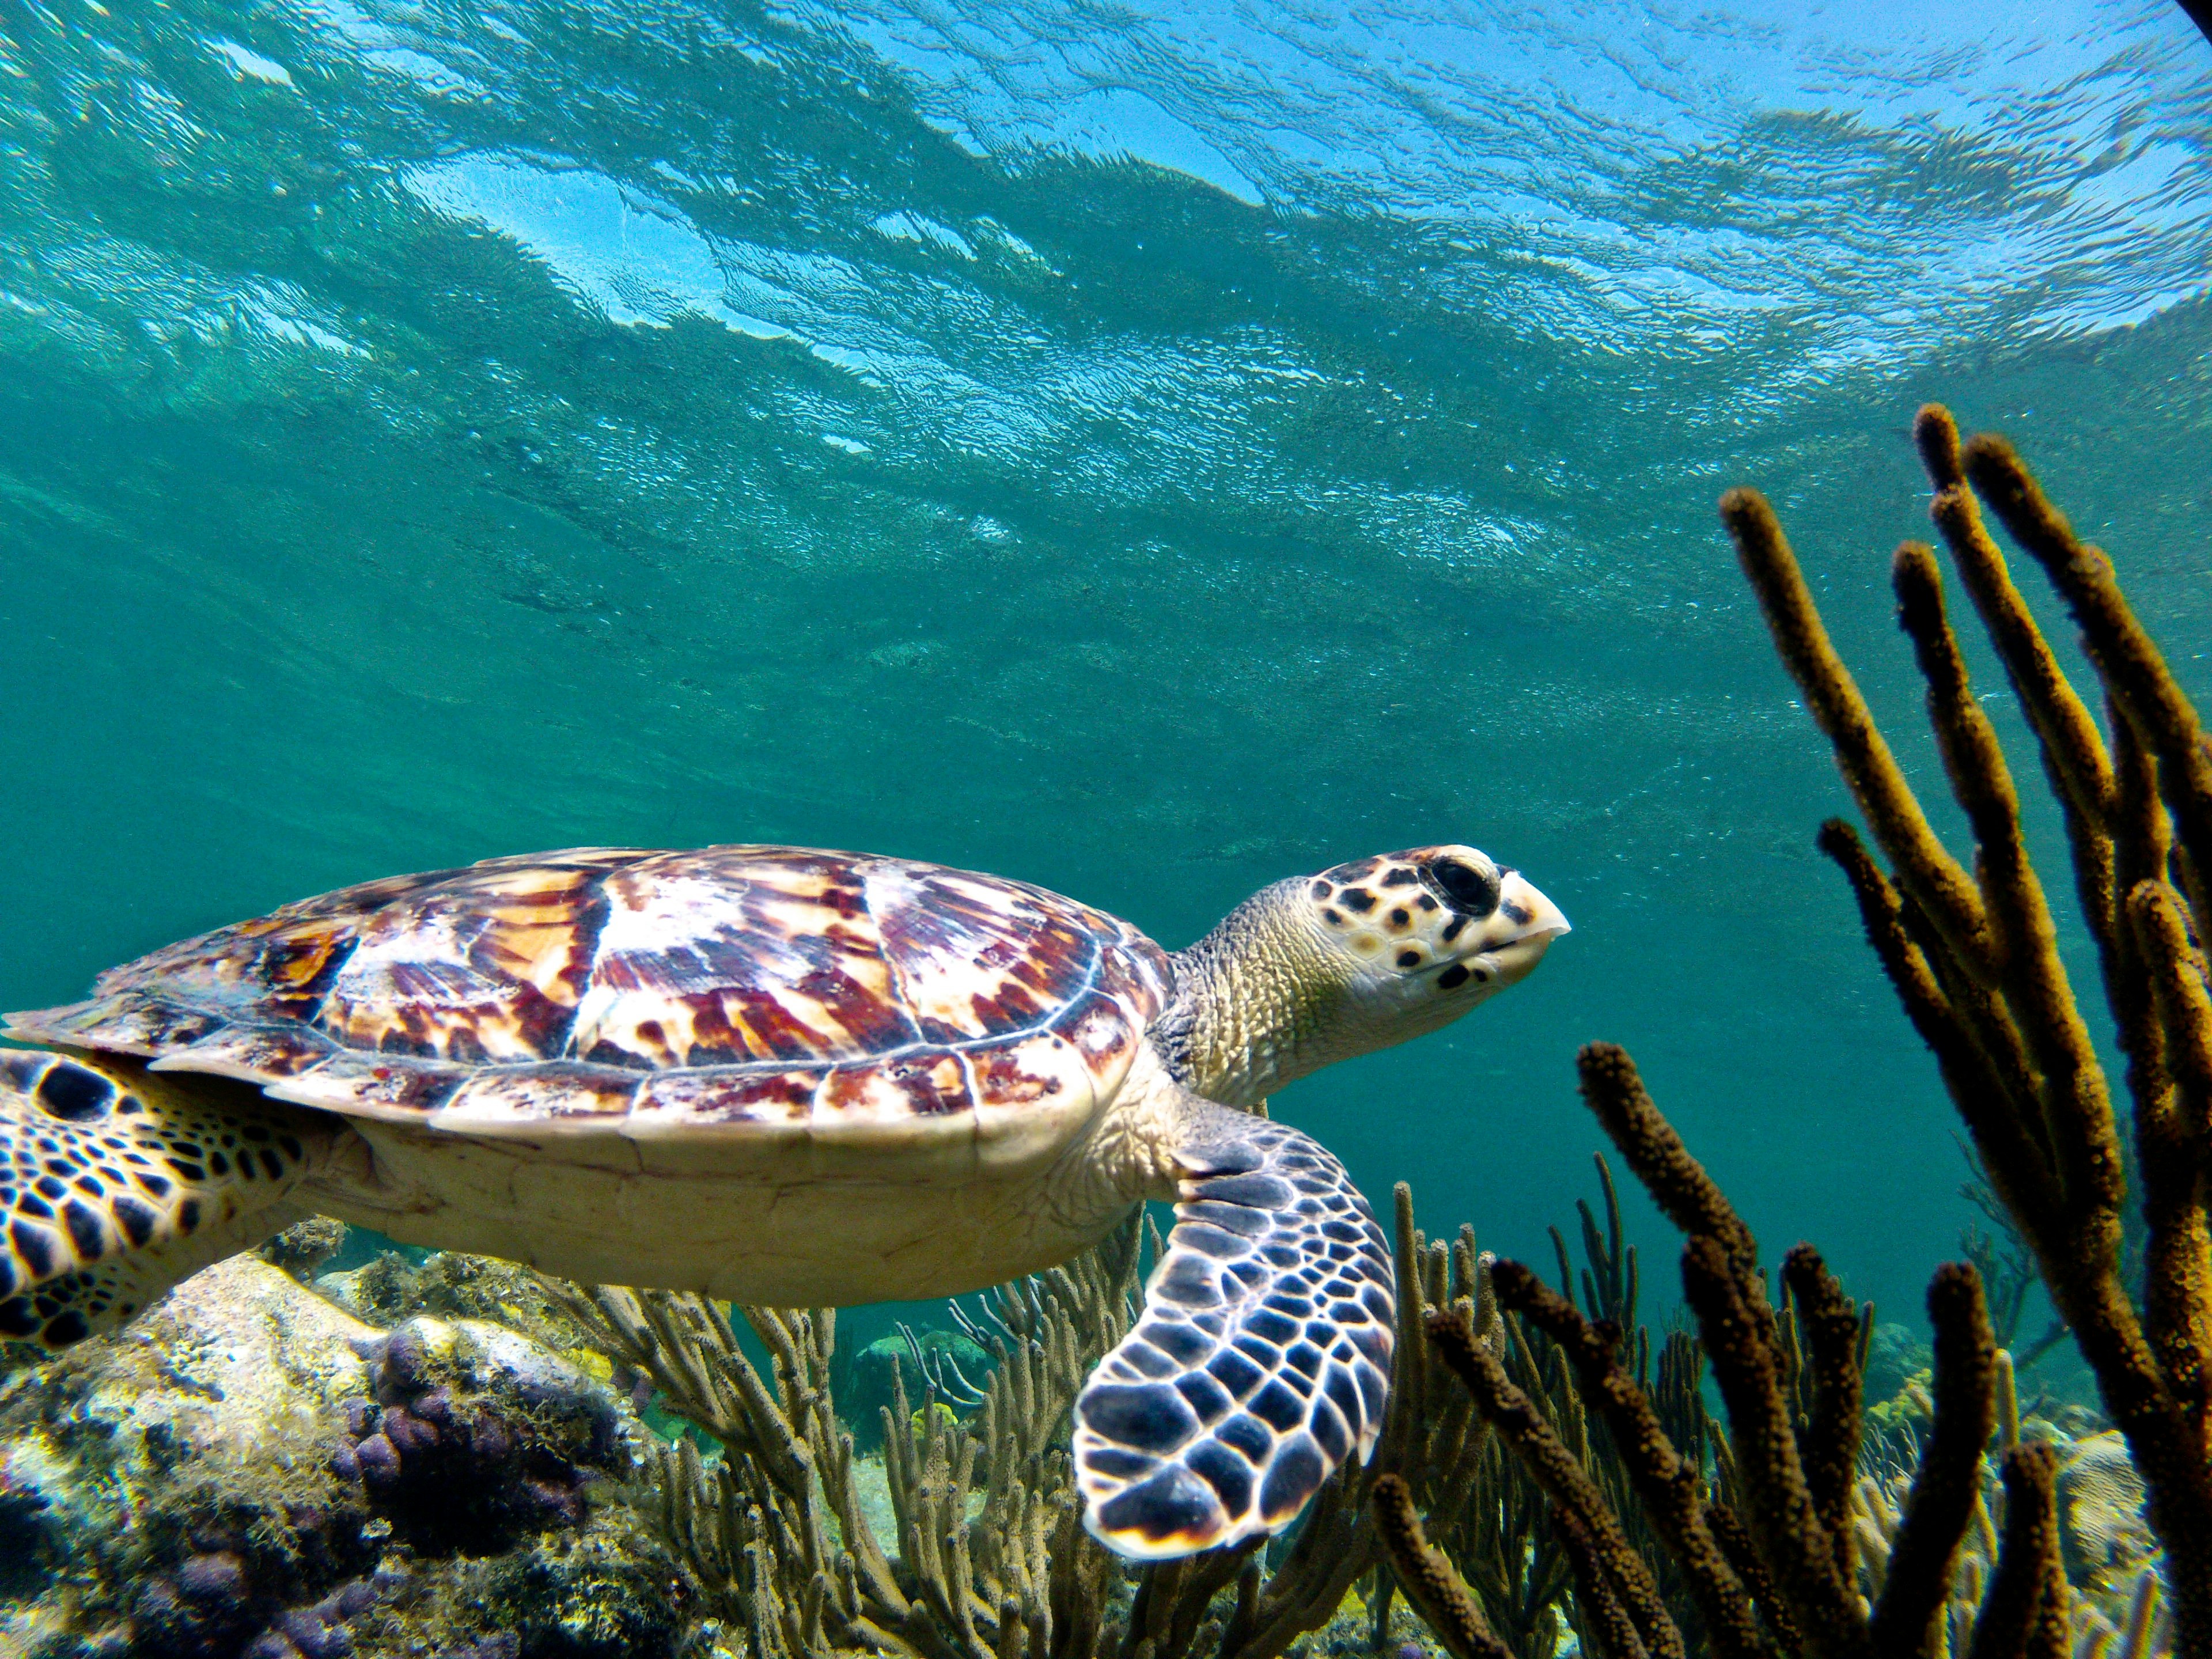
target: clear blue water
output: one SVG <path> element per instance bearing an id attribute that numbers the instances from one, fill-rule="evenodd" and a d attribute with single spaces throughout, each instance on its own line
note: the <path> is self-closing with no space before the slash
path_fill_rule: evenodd
<path id="1" fill-rule="evenodd" d="M 1276 1104 L 1339 1150 L 1374 1197 L 1411 1176 L 1426 1220 L 1527 1255 L 1586 1192 L 1597 1132 L 1572 1093 L 1576 1045 L 1618 1039 L 1771 1248 L 1815 1238 L 1856 1291 L 1903 1317 L 1966 1221 L 1951 1112 L 1811 837 L 1845 797 L 1768 646 L 1713 513 L 1723 486 L 1759 483 L 1783 508 L 1842 645 L 1925 788 L 1941 789 L 1886 592 L 1887 551 L 1926 523 L 1906 423 L 1927 397 L 2011 434 L 2121 572 L 2193 692 L 2212 697 L 2212 46 L 2166 4 L 1156 4 L 891 0 L 789 6 L 52 0 L 0 15 L 0 1006 L 71 999 L 100 968 L 170 939 L 357 878 L 545 846 L 784 840 L 912 854 L 1033 879 L 1116 910 L 1179 946 L 1262 882 L 1378 849 L 1465 839 L 1527 869 L 1577 924 L 1533 980 L 1446 1034 L 1313 1078 Z M 1982 660 L 1990 703 L 2033 773 L 2007 695 Z"/>

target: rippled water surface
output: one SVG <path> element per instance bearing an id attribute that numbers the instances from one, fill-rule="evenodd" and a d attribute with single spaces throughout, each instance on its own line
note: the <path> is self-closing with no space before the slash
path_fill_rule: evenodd
<path id="1" fill-rule="evenodd" d="M 1373 1196 L 1412 1176 L 1427 1218 L 1525 1254 L 1585 1191 L 1597 1131 L 1572 1094 L 1575 1045 L 1619 1039 L 1771 1246 L 1808 1236 L 1898 1316 L 1968 1219 L 1950 1111 L 1811 838 L 1844 796 L 1767 644 L 1712 511 L 1721 488 L 1755 481 L 1782 507 L 1843 646 L 1928 789 L 1940 787 L 1887 596 L 1887 551 L 1927 521 L 1905 428 L 1923 398 L 2010 433 L 2121 572 L 2194 693 L 2211 697 L 2212 48 L 2172 7 L 2120 3 L 1826 6 L 868 0 L 796 6 L 54 0 L 0 13 L 0 1006 L 72 998 L 97 969 L 173 937 L 357 878 L 544 846 L 778 840 L 865 848 L 999 870 L 1113 908 L 1177 946 L 1264 881 L 1375 850 L 1462 838 L 1528 869 L 1577 924 L 1534 980 L 1448 1033 L 1300 1084 L 1276 1109 L 1335 1146 Z"/>

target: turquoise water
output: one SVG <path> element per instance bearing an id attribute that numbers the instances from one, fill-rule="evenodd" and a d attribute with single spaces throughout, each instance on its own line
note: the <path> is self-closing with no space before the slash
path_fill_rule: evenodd
<path id="1" fill-rule="evenodd" d="M 0 11 L 0 1006 L 67 1000 L 100 968 L 175 937 L 366 877 L 544 847 L 786 839 L 991 868 L 1109 907 L 1178 946 L 1265 881 L 1389 848 L 1464 839 L 1526 869 L 1577 923 L 1533 980 L 1447 1033 L 1311 1079 L 1275 1104 L 1341 1152 L 1371 1196 L 1411 1176 L 1427 1220 L 1527 1255 L 1587 1191 L 1596 1128 L 1573 1097 L 1574 1047 L 1617 1039 L 1771 1247 L 1814 1238 L 1856 1291 L 1902 1318 L 1969 1219 L 1950 1109 L 1811 836 L 1845 798 L 1765 639 L 1712 510 L 1723 486 L 1757 482 L 1783 509 L 1844 649 L 1924 787 L 1940 787 L 1885 587 L 1887 550 L 1926 524 L 1906 424 L 1926 397 L 2009 434 L 2121 572 L 2192 693 L 2211 698 L 2212 49 L 2172 7 L 2118 3 L 1762 8 L 999 4 L 55 4 Z M 2031 753 L 1985 657 L 1983 679 L 2024 772 Z"/>

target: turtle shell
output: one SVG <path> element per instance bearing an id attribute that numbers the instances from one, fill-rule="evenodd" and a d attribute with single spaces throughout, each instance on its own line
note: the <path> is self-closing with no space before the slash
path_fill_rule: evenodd
<path id="1" fill-rule="evenodd" d="M 246 1079 L 280 1099 L 345 1114 L 486 1135 L 544 1136 L 550 1129 L 658 1137 L 775 1127 L 817 1136 L 976 1114 L 985 1120 L 1066 1108 L 1117 1087 L 1170 982 L 1164 953 L 1128 924 L 1037 887 L 928 864 L 793 848 L 741 845 L 677 853 L 584 848 L 356 885 L 166 948 L 101 975 L 89 1002 L 11 1018 L 10 1033 L 41 1042 L 152 1056 L 155 1067 Z"/>

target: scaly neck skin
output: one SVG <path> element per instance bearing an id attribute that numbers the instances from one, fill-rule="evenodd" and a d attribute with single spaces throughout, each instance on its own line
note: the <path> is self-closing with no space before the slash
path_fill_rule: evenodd
<path id="1" fill-rule="evenodd" d="M 1339 967 L 1301 908 L 1289 902 L 1303 879 L 1271 885 L 1240 906 L 1208 935 L 1174 957 L 1175 1000 L 1151 1026 L 1152 1041 L 1170 1073 L 1191 1091 L 1223 1104 L 1249 1110 L 1278 1088 L 1352 1051 L 1336 1018 Z"/>

